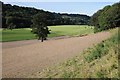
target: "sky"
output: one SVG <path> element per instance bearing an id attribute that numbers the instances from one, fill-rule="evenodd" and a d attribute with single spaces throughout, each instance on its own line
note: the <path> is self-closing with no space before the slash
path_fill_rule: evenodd
<path id="1" fill-rule="evenodd" d="M 1 2 L 8 3 L 14 5 L 29 7 L 33 7 L 38 9 L 42 9 L 46 11 L 54 12 L 58 13 L 62 13 L 77 14 L 85 14 L 90 16 L 94 15 L 92 14 L 94 13 L 100 9 L 101 9 L 105 6 L 107 5 L 111 5 L 118 1 L 113 0 L 113 1 L 111 0 L 111 2 L 98 2 L 94 1 L 88 2 L 82 1 L 84 0 L 77 2 L 78 1 L 72 2 L 63 2 L 65 1 L 61 2 L 62 1 L 58 2 L 53 2 L 55 1 L 51 2 L 53 1 L 49 2 L 51 1 L 45 2 L 43 2 L 39 0 L 40 1 L 33 0 L 27 1 L 25 0 L 23 3 L 23 0 L 20 2 L 20 0 L 19 1 L 19 2 L 14 0 L 10 0 L 6 1 L 8 0 L 4 0 Z"/>

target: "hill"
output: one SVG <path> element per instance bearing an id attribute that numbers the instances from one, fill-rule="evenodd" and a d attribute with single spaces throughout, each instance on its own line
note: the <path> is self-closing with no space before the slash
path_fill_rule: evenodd
<path id="1" fill-rule="evenodd" d="M 12 25 L 13 25 L 17 28 L 30 28 L 30 27 L 32 23 L 31 21 L 33 16 L 38 13 L 46 13 L 47 15 L 47 26 L 54 25 L 71 25 L 75 24 L 73 25 L 82 24 L 88 24 L 89 22 L 90 17 L 86 15 L 78 14 L 63 14 L 52 12 L 42 10 L 34 8 L 28 7 L 23 7 L 15 5 L 7 4 L 3 4 L 5 3 L 1 2 L 2 6 L 2 22 L 3 26 L 1 27 L 6 28 Z"/>

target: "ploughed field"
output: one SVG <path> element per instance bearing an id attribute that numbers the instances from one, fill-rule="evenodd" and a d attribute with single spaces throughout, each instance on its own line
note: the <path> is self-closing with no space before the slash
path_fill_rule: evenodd
<path id="1" fill-rule="evenodd" d="M 93 33 L 93 26 L 81 25 L 60 25 L 56 26 L 48 26 L 49 30 L 52 30 L 50 32 L 52 33 L 48 35 L 48 38 L 56 37 L 63 36 L 71 36 L 69 37 L 74 36 L 80 36 L 88 34 Z M 0 30 L 1 33 L 2 31 L 2 40 L 1 38 L 0 36 L 0 41 L 6 42 L 13 41 L 27 40 L 36 39 L 36 38 L 35 34 L 31 33 L 31 29 L 29 28 L 21 28 L 23 29 L 19 29 L 7 30 L 9 29 L 4 30 Z"/>
<path id="2" fill-rule="evenodd" d="M 2 76 L 4 78 L 21 78 L 19 77 L 26 78 L 29 74 L 31 78 L 32 77 L 39 77 L 39 76 L 35 74 L 35 76 L 30 74 L 34 73 L 33 74 L 39 71 L 40 72 L 44 69 L 48 67 L 51 67 L 58 64 L 63 62 L 70 58 L 71 58 L 80 54 L 82 56 L 81 52 L 86 49 L 93 46 L 95 44 L 99 43 L 104 40 L 108 38 L 109 38 L 110 34 L 109 32 L 99 32 L 101 33 L 91 34 L 86 36 L 78 37 L 64 38 L 66 39 L 50 40 L 44 41 L 43 43 L 37 40 L 30 40 L 22 41 L 6 42 L 1 45 L 3 45 L 2 52 L 2 73 L 3 71 Z"/>

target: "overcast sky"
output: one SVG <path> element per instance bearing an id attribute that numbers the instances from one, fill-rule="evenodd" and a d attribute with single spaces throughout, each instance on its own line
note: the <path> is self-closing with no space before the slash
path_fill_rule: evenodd
<path id="1" fill-rule="evenodd" d="M 60 13 L 66 13 L 81 14 L 86 14 L 90 16 L 95 12 L 100 9 L 101 9 L 105 6 L 107 5 L 111 5 L 115 3 L 115 2 L 119 2 L 116 0 L 112 0 L 108 2 L 105 2 L 101 0 L 101 2 L 97 2 L 93 0 L 92 0 L 89 2 L 81 0 L 82 1 L 78 0 L 80 1 L 78 3 L 77 0 L 76 0 L 73 2 L 68 1 L 70 2 L 64 2 L 65 0 L 62 2 L 63 1 L 58 2 L 54 2 L 53 0 L 53 2 L 48 0 L 48 2 L 46 1 L 47 2 L 43 2 L 39 0 L 28 0 L 30 1 L 26 0 L 19 1 L 21 0 L 18 1 L 20 2 L 13 0 L 2 0 L 2 2 L 7 3 L 14 5 L 24 6 L 29 7 L 33 7 L 38 9 L 42 9 L 46 11 L 48 11 Z"/>

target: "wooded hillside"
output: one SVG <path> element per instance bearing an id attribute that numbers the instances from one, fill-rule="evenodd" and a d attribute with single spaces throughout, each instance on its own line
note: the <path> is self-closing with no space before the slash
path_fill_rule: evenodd
<path id="1" fill-rule="evenodd" d="M 103 8 L 104 9 L 99 10 L 95 13 L 93 15 L 91 18 L 90 23 L 91 21 L 91 25 L 95 26 L 95 32 L 102 31 L 102 30 L 106 30 L 117 27 L 120 27 L 120 2 L 119 2 L 117 3 L 116 3 L 112 5 L 108 5 Z"/>
<path id="2" fill-rule="evenodd" d="M 88 24 L 89 22 L 90 17 L 86 15 L 78 14 L 69 14 L 65 13 L 65 14 L 58 13 L 46 11 L 34 8 L 28 7 L 21 7 L 16 5 L 6 4 L 5 5 L 2 1 L 2 27 L 5 28 L 9 28 L 10 26 L 14 26 L 16 28 L 28 28 L 30 27 L 32 23 L 31 21 L 34 15 L 38 13 L 46 13 L 47 15 L 47 26 L 54 25 L 71 25 L 75 24 L 73 25 L 84 24 Z"/>

